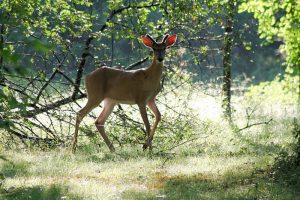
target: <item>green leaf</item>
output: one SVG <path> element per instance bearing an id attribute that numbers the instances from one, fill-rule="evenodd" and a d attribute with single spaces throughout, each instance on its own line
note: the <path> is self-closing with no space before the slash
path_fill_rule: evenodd
<path id="1" fill-rule="evenodd" d="M 60 14 L 60 15 L 65 16 L 69 16 L 71 14 L 70 10 L 67 10 L 65 9 L 61 11 Z"/>
<path id="2" fill-rule="evenodd" d="M 33 42 L 33 46 L 35 50 L 42 52 L 46 52 L 45 53 L 51 50 L 52 48 L 52 46 L 45 42 L 43 42 L 39 40 L 34 40 Z"/>

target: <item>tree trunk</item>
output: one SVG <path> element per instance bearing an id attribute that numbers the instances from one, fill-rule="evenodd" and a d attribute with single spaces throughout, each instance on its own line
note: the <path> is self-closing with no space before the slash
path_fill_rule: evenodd
<path id="1" fill-rule="evenodd" d="M 3 68 L 3 61 L 4 63 L 3 59 L 3 56 L 4 42 L 5 26 L 3 22 L 0 27 L 0 72 Z"/>
<path id="2" fill-rule="evenodd" d="M 222 106 L 224 110 L 224 113 L 225 117 L 231 121 L 231 76 L 232 56 L 233 36 L 233 28 L 234 16 L 235 0 L 229 0 L 226 8 L 225 29 L 224 43 L 223 54 L 223 85 L 222 89 L 223 93 Z"/>

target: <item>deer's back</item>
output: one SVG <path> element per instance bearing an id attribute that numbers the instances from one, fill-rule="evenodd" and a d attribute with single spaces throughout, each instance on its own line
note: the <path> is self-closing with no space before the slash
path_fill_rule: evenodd
<path id="1" fill-rule="evenodd" d="M 97 69 L 91 73 L 86 77 L 86 87 L 88 94 L 92 92 L 101 93 L 103 97 L 101 98 L 108 98 L 113 99 L 120 102 L 134 103 L 142 102 L 143 101 L 147 101 L 158 93 L 160 88 L 160 84 L 159 80 L 151 78 L 153 77 L 147 76 L 146 69 L 132 70 L 128 70 L 128 71 L 106 67 L 101 68 Z"/>

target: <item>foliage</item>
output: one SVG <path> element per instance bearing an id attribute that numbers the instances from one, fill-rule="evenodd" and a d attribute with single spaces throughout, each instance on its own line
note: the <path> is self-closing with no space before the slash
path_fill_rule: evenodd
<path id="1" fill-rule="evenodd" d="M 293 125 L 292 132 L 294 139 L 294 144 L 292 144 L 292 148 L 290 149 L 286 148 L 282 148 L 282 150 L 275 159 L 275 162 L 272 171 L 272 176 L 276 181 L 281 183 L 290 187 L 294 187 L 296 188 L 300 186 L 300 182 L 299 178 L 300 174 L 300 133 L 299 122 L 297 122 L 296 118 L 294 118 Z"/>
<path id="2" fill-rule="evenodd" d="M 284 44 L 281 49 L 286 57 L 288 66 L 293 68 L 296 72 L 299 68 L 300 62 L 300 49 L 299 45 L 300 31 L 300 6 L 299 1 L 295 0 L 283 0 L 285 1 L 277 0 L 262 0 L 248 0 L 243 3 L 240 7 L 240 11 L 247 11 L 253 13 L 255 18 L 258 20 L 259 26 L 258 32 L 262 38 L 266 38 L 268 42 L 279 40 L 283 40 Z"/>
<path id="3" fill-rule="evenodd" d="M 290 74 L 286 74 L 285 73 L 284 78 L 280 78 L 279 74 L 273 81 L 261 82 L 260 84 L 251 86 L 248 88 L 245 94 L 249 99 L 251 99 L 257 103 L 261 103 L 264 102 L 268 104 L 294 105 L 296 104 L 297 100 L 297 95 L 299 91 L 299 89 L 297 86 L 298 80 L 299 82 L 298 77 L 289 75 Z"/>
<path id="4" fill-rule="evenodd" d="M 284 78 L 297 80 L 298 89 L 298 100 L 300 100 L 300 90 L 299 92 L 300 84 L 300 45 L 299 47 L 300 39 L 300 4 L 298 0 L 257 0 L 248 0 L 241 4 L 240 9 L 241 12 L 246 11 L 253 13 L 259 24 L 258 31 L 260 37 L 265 38 L 268 42 L 277 41 L 279 40 L 283 42 L 280 49 L 286 60 L 286 72 L 287 76 Z M 299 77 L 297 78 L 290 77 L 296 75 Z M 287 84 L 290 80 L 286 80 Z M 292 85 L 288 87 L 295 87 Z"/>
<path id="5" fill-rule="evenodd" d="M 58 46 L 64 49 L 68 48 L 68 38 L 74 38 L 80 36 L 82 33 L 90 30 L 90 16 L 80 9 L 85 6 L 88 7 L 92 4 L 86 1 L 20 1 L 14 0 L 12 1 L 4 0 L 0 5 L 1 32 L 0 51 L 0 55 L 1 59 L 0 68 L 1 88 L 0 93 L 1 98 L 0 105 L 0 127 L 7 128 L 12 125 L 10 118 L 19 118 L 33 100 L 32 93 L 25 93 L 24 88 L 20 88 L 15 81 L 11 77 L 11 75 L 20 76 L 27 76 L 36 69 L 40 68 L 39 66 L 43 60 L 50 58 L 49 54 L 53 50 L 54 46 Z M 16 110 L 20 110 L 19 116 L 13 116 Z"/>
<path id="6" fill-rule="evenodd" d="M 294 151 L 296 164 L 298 164 L 300 167 L 300 126 L 296 119 L 294 119 L 294 123 L 293 126 L 294 124 L 293 135 L 294 137 L 296 142 Z"/>
<path id="7" fill-rule="evenodd" d="M 82 11 L 85 7 L 89 7 L 93 4 L 87 0 L 65 1 L 52 1 L 48 0 L 44 1 L 16 1 L 18 0 L 8 1 L 5 0 L 1 5 L 1 15 L 4 25 L 7 25 L 5 32 L 10 32 L 15 29 L 19 30 L 18 36 L 24 36 L 28 38 L 31 36 L 50 38 L 58 43 L 62 43 L 63 34 L 67 35 L 71 38 L 79 35 L 86 31 L 90 30 L 91 25 L 90 20 L 91 19 L 90 15 Z M 39 43 L 41 41 L 36 41 L 35 46 L 40 48 L 41 51 L 46 50 L 44 46 Z M 13 25 L 17 24 L 19 25 L 17 27 L 13 27 Z"/>
<path id="8" fill-rule="evenodd" d="M 277 161 L 279 165 L 285 163 L 287 163 L 291 165 L 292 166 L 300 166 L 300 129 L 299 122 L 297 122 L 296 117 L 293 122 L 293 125 L 292 134 L 294 138 L 294 142 L 295 142 L 292 147 L 292 149 L 290 153 L 285 151 L 281 152 L 282 153 L 278 156 Z"/>

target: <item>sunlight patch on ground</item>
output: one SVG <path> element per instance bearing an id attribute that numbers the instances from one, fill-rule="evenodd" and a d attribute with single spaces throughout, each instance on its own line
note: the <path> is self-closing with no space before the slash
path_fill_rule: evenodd
<path id="1" fill-rule="evenodd" d="M 189 106 L 196 111 L 198 115 L 201 120 L 210 119 L 208 120 L 213 120 L 220 119 L 222 116 L 222 111 L 220 102 L 217 101 L 214 97 L 203 94 L 196 94 L 198 95 L 193 95 L 189 103 Z"/>
<path id="2" fill-rule="evenodd" d="M 199 157 L 190 157 L 185 159 L 170 163 L 167 170 L 169 175 L 173 176 L 176 175 L 185 175 L 189 176 L 198 174 L 202 174 L 221 175 L 233 169 L 240 168 L 252 162 L 253 158 L 249 157 L 231 157 L 229 158 L 223 157 L 201 156 Z"/>

